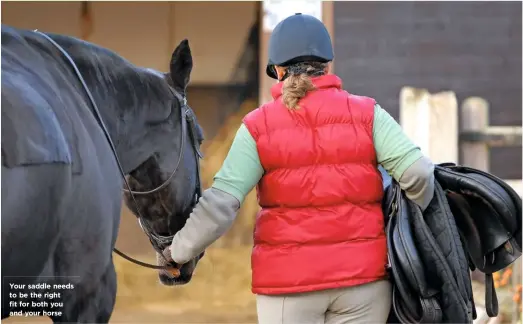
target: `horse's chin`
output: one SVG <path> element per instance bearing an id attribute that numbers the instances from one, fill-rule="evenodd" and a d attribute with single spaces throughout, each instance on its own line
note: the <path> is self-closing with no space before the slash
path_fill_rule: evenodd
<path id="1" fill-rule="evenodd" d="M 190 282 L 197 263 L 197 258 L 196 258 L 181 266 L 180 271 L 180 275 L 177 277 L 173 276 L 169 271 L 165 270 L 159 270 L 159 277 L 160 283 L 167 286 L 171 286 L 184 285 Z M 165 266 L 166 264 L 165 260 L 157 253 L 157 264 L 161 266 Z"/>

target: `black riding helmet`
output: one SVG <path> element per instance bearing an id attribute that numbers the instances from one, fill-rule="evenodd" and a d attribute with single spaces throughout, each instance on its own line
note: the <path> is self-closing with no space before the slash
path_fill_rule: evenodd
<path id="1" fill-rule="evenodd" d="M 333 60 L 334 55 L 330 36 L 324 24 L 319 20 L 313 16 L 296 13 L 277 24 L 271 35 L 269 43 L 269 55 L 266 71 L 267 75 L 273 79 L 277 79 L 277 75 L 274 69 L 274 65 L 282 66 L 286 66 L 300 62 L 311 61 L 328 62 Z"/>

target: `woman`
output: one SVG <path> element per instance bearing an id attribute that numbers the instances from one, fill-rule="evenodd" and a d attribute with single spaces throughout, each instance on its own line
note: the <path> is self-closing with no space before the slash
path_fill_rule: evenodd
<path id="1" fill-rule="evenodd" d="M 322 22 L 311 16 L 296 14 L 280 22 L 271 34 L 267 75 L 280 81 L 270 89 L 274 100 L 249 113 L 244 119 L 221 169 L 216 175 L 212 187 L 206 190 L 183 229 L 175 235 L 171 248 L 171 256 L 179 265 L 187 262 L 200 253 L 229 229 L 245 196 L 256 186 L 261 209 L 256 220 L 252 258 L 252 291 L 257 295 L 258 323 L 384 323 L 388 317 L 391 301 L 391 286 L 386 277 L 386 242 L 381 204 L 383 193 L 382 178 L 378 168 L 379 163 L 396 179 L 409 198 L 424 209 L 433 197 L 433 165 L 407 137 L 392 117 L 370 98 L 353 95 L 341 90 L 341 80 L 328 72 L 334 55 L 329 34 Z"/>

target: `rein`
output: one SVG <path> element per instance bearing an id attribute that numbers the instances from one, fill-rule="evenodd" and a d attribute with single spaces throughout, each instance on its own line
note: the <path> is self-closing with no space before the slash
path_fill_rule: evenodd
<path id="1" fill-rule="evenodd" d="M 198 162 L 203 156 L 196 140 L 195 130 L 196 126 L 196 120 L 187 103 L 186 97 L 181 95 L 172 89 L 171 92 L 178 101 L 181 107 L 181 121 L 182 133 L 180 143 L 180 147 L 181 151 L 174 169 L 168 178 L 159 186 L 152 190 L 146 191 L 133 191 L 130 187 L 114 146 L 96 103 L 82 75 L 78 69 L 74 61 L 70 56 L 63 48 L 47 35 L 37 30 L 33 31 L 42 36 L 58 49 L 71 65 L 75 73 L 82 85 L 93 107 L 95 117 L 108 141 L 127 189 L 123 188 L 121 189 L 130 195 L 135 205 L 138 216 L 138 221 L 142 230 L 149 239 L 153 247 L 164 259 L 168 264 L 170 263 L 163 254 L 162 245 L 171 244 L 174 235 L 166 236 L 159 235 L 155 233 L 146 220 L 141 214 L 135 195 L 146 195 L 156 193 L 168 186 L 179 167 L 182 159 L 186 142 L 187 130 L 187 124 L 190 125 L 190 134 L 197 163 L 197 183 L 195 195 L 195 205 L 202 194 L 202 190 L 200 176 L 200 167 Z M 153 269 L 171 271 L 179 269 L 173 266 L 161 266 L 151 264 L 137 260 L 127 255 L 114 247 L 113 251 L 120 256 L 125 259 L 140 266 Z"/>

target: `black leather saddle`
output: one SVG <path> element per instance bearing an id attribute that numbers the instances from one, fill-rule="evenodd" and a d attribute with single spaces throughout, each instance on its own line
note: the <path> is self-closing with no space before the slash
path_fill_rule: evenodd
<path id="1" fill-rule="evenodd" d="M 491 318 L 498 315 L 498 302 L 492 276 L 493 273 L 507 267 L 521 256 L 521 213 L 521 197 L 505 182 L 491 174 L 476 169 L 447 163 L 435 166 L 435 177 L 445 190 L 447 199 L 457 224 L 463 243 L 464 249 L 468 257 L 471 270 L 477 269 L 485 274 L 485 304 L 487 313 Z"/>
<path id="2" fill-rule="evenodd" d="M 397 182 L 393 181 L 387 189 L 383 200 L 388 250 L 389 271 L 393 286 L 393 304 L 388 323 L 471 323 L 476 317 L 469 268 L 473 270 L 477 269 L 486 274 L 486 308 L 488 316 L 495 317 L 498 313 L 498 303 L 492 277 L 492 273 L 507 267 L 521 256 L 521 198 L 512 188 L 499 178 L 482 171 L 449 163 L 435 166 L 435 188 L 434 197 L 425 211 L 405 197 Z"/>
<path id="3" fill-rule="evenodd" d="M 386 219 L 386 230 L 388 250 L 389 271 L 393 286 L 392 307 L 388 323 L 470 323 L 475 316 L 472 297 L 472 292 L 467 262 L 452 215 L 446 201 L 444 193 L 440 186 L 436 184 L 435 196 L 424 214 L 418 206 L 406 198 L 395 180 L 387 189 L 382 203 Z"/>

